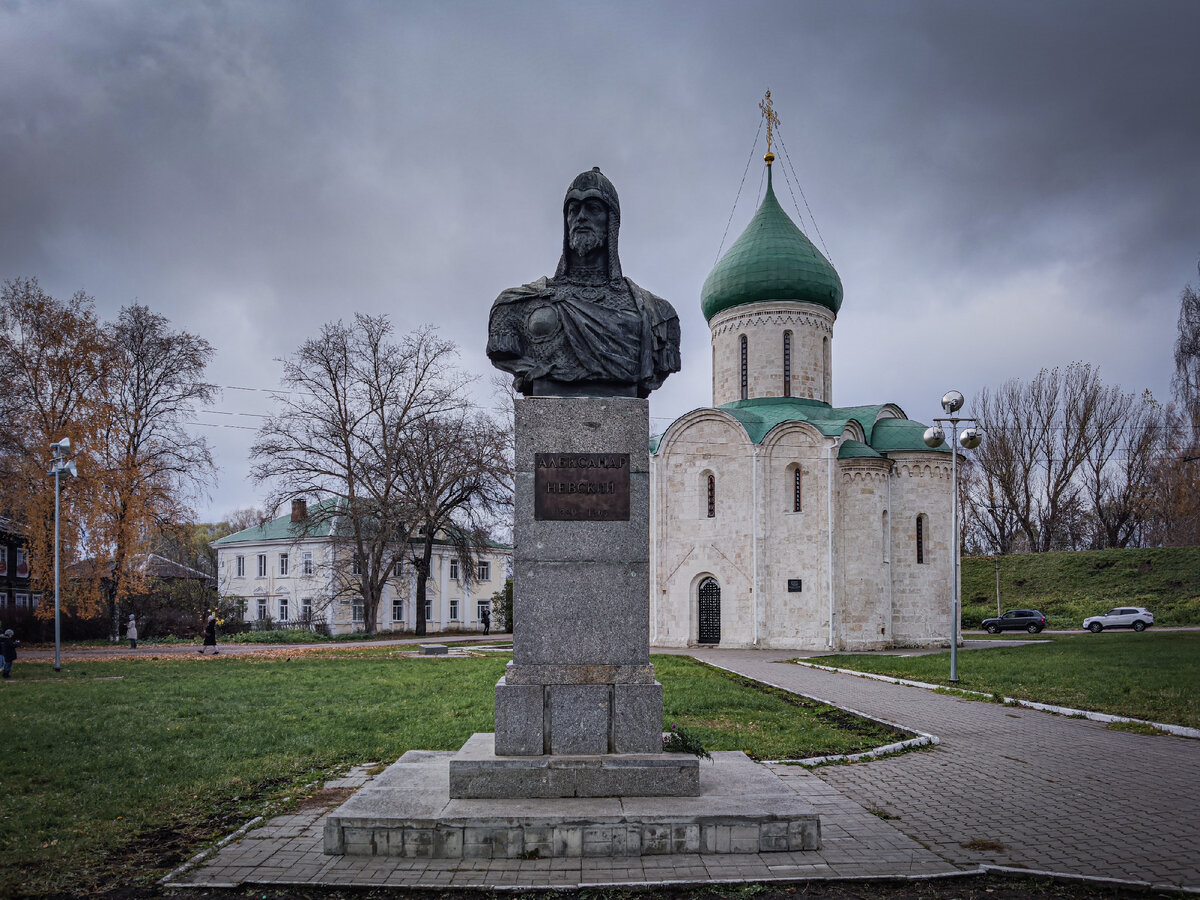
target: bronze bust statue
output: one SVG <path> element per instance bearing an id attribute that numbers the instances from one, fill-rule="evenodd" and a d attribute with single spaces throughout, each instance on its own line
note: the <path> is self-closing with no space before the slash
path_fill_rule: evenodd
<path id="1" fill-rule="evenodd" d="M 487 354 L 495 366 L 514 375 L 514 388 L 526 396 L 615 396 L 646 397 L 670 374 L 680 370 L 679 320 L 671 304 L 623 277 L 618 255 L 619 203 L 615 187 L 596 167 L 579 175 L 570 185 L 564 201 L 563 252 L 554 276 L 503 291 L 491 307 Z"/>

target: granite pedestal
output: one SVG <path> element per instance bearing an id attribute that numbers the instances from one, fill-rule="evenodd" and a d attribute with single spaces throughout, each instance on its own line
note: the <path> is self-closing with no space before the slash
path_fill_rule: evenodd
<path id="1" fill-rule="evenodd" d="M 749 853 L 820 849 L 820 823 L 816 810 L 781 779 L 740 752 L 717 752 L 699 768 L 700 794 L 686 797 L 617 797 L 595 798 L 457 799 L 449 797 L 451 752 L 410 751 L 328 816 L 323 834 L 326 854 L 464 859 L 481 858 L 625 857 L 680 853 Z M 571 759 L 545 761 L 548 766 Z M 470 744 L 491 735 L 477 735 Z"/>
<path id="2" fill-rule="evenodd" d="M 515 401 L 514 605 L 516 625 L 513 660 L 495 689 L 495 750 L 487 757 L 465 752 L 450 763 L 452 797 L 527 797 L 531 770 L 552 773 L 537 784 L 541 796 L 628 796 L 695 795 L 700 788 L 694 761 L 662 766 L 655 758 L 662 750 L 662 689 L 649 662 L 649 460 L 648 401 L 635 398 L 577 398 L 539 397 Z M 526 759 L 572 757 L 571 766 L 530 767 Z M 567 771 L 591 774 L 568 778 Z"/>

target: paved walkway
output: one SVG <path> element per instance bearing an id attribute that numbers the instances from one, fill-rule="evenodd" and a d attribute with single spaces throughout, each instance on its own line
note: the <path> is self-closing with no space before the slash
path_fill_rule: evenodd
<path id="1" fill-rule="evenodd" d="M 924 690 L 790 665 L 787 652 L 698 650 L 692 655 L 747 676 L 939 736 L 939 747 L 862 764 L 824 767 L 811 772 L 794 766 L 775 766 L 774 771 L 821 812 L 824 847 L 816 852 L 702 856 L 696 854 L 639 858 L 457 861 L 323 856 L 320 839 L 327 808 L 319 807 L 271 820 L 230 842 L 199 864 L 168 879 L 171 886 L 222 886 L 243 883 L 364 885 L 534 887 L 637 883 L 787 880 L 858 877 L 911 877 L 974 871 L 986 864 L 1200 889 L 1200 745 L 1189 739 L 1112 731 L 1097 723 L 951 697 Z M 357 772 L 334 788 L 359 786 L 368 776 Z"/>
<path id="2" fill-rule="evenodd" d="M 993 864 L 1200 888 L 1200 743 L 1184 738 L 1142 735 L 1112 730 L 1099 723 L 952 697 L 925 690 L 781 663 L 792 654 L 757 651 L 698 651 L 693 655 L 750 677 L 939 736 L 939 747 L 858 765 L 825 767 L 815 771 L 819 778 L 862 805 L 899 816 L 893 824 L 957 866 Z"/>

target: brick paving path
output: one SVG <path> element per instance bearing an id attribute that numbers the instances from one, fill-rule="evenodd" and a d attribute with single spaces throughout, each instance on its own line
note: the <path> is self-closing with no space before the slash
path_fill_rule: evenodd
<path id="1" fill-rule="evenodd" d="M 691 651 L 694 656 L 759 680 L 939 736 L 938 747 L 859 765 L 826 767 L 816 770 L 817 777 L 865 807 L 884 810 L 900 817 L 892 824 L 959 867 L 992 864 L 1200 888 L 1200 743 L 1185 738 L 1141 735 L 1111 730 L 1100 723 L 951 697 L 926 690 L 812 669 L 780 662 L 794 655 L 776 651 Z M 1005 849 L 969 849 L 972 841 L 1001 843 Z"/>
<path id="2" fill-rule="evenodd" d="M 810 669 L 782 662 L 795 652 L 691 650 L 689 654 L 750 677 L 938 736 L 940 746 L 863 764 L 824 767 L 813 771 L 778 765 L 773 770 L 820 810 L 824 845 L 820 851 L 737 855 L 681 855 L 634 858 L 464 861 L 323 856 L 320 844 L 326 809 L 315 809 L 273 819 L 168 880 L 170 886 L 310 883 L 346 885 L 541 887 L 633 883 L 793 880 L 810 878 L 915 877 L 976 870 L 986 864 L 1200 889 L 1200 744 L 1190 739 L 1115 732 L 1098 723 L 946 696 L 921 689 Z M 357 774 L 330 787 L 360 785 L 367 776 Z"/>

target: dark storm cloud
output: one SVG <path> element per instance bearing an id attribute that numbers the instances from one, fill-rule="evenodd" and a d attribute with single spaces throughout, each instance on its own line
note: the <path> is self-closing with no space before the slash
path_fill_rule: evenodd
<path id="1" fill-rule="evenodd" d="M 683 320 L 685 369 L 653 397 L 656 425 L 708 400 L 708 338 L 697 297 L 730 221 L 726 250 L 753 213 L 762 177 L 760 136 L 732 222 L 729 215 L 759 122 L 757 101 L 770 86 L 782 121 L 783 150 L 775 172 L 779 198 L 815 240 L 804 201 L 785 176 L 793 168 L 847 289 L 834 351 L 838 402 L 896 401 L 917 418 L 934 415 L 937 397 L 1078 359 L 1099 363 L 1107 380 L 1165 395 L 1179 290 L 1196 272 L 1200 170 L 1192 161 L 1200 132 L 1200 64 L 1194 51 L 1200 5 L 1188 2 L 878 2 L 677 3 L 10 3 L 0 5 L 0 197 L 0 276 L 35 275 L 57 296 L 84 287 L 109 317 L 135 297 L 211 340 L 218 350 L 215 380 L 238 387 L 273 388 L 281 357 L 327 322 L 357 310 L 391 313 L 401 329 L 432 321 L 462 347 L 464 364 L 486 377 L 482 318 L 498 290 L 552 271 L 560 245 L 562 192 L 577 171 L 600 164 L 623 197 L 622 258 L 629 275 L 674 302 Z M 259 492 L 243 481 L 250 431 L 208 427 L 225 474 L 209 513 L 252 503 Z M 270 401 L 262 391 L 225 391 L 221 412 L 263 413 Z M 225 416 L 225 422 L 253 426 L 252 416 Z"/>

